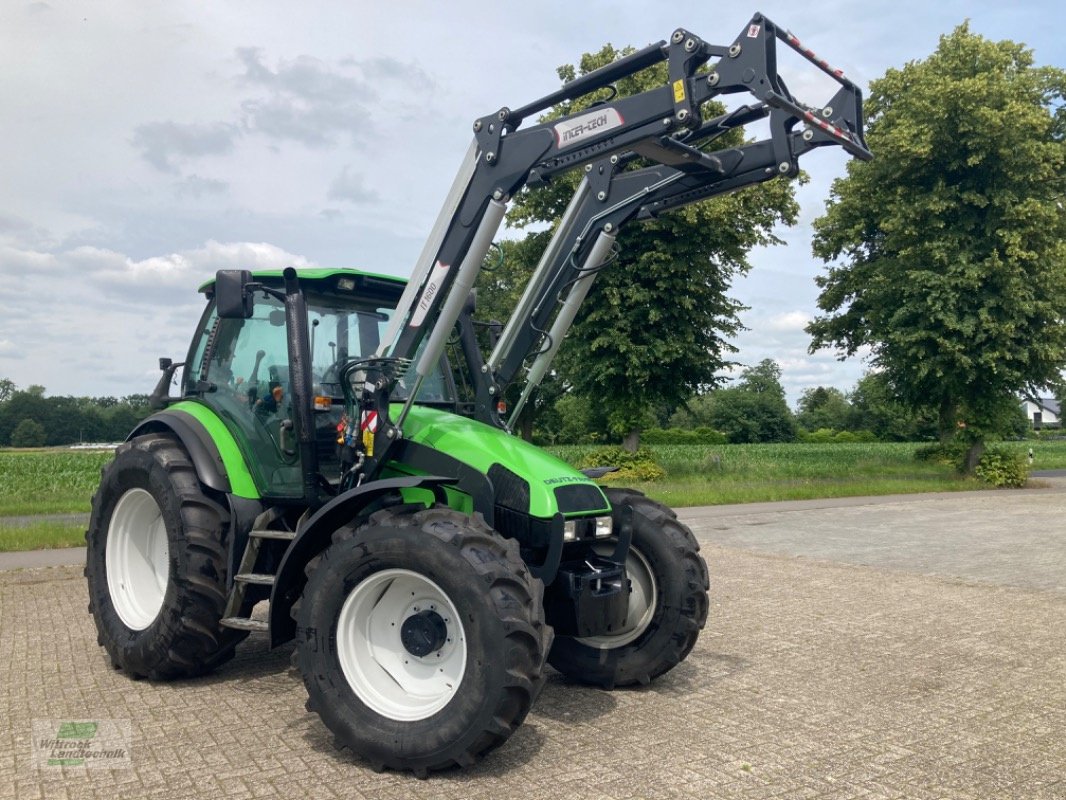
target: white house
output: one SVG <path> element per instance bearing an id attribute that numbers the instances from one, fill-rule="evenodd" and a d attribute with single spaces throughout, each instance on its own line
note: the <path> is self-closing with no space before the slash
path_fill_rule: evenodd
<path id="1" fill-rule="evenodd" d="M 1026 416 L 1034 428 L 1049 427 L 1059 427 L 1061 423 L 1061 411 L 1059 401 L 1053 398 L 1027 398 L 1022 401 L 1021 406 Z"/>

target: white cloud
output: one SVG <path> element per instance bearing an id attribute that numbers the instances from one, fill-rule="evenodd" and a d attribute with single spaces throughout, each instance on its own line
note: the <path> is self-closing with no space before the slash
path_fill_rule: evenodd
<path id="1" fill-rule="evenodd" d="M 92 275 L 92 282 L 113 296 L 126 296 L 142 301 L 146 298 L 155 298 L 162 302 L 171 302 L 183 292 L 191 301 L 195 301 L 195 286 L 220 269 L 277 269 L 289 266 L 300 267 L 311 266 L 306 258 L 289 253 L 271 244 L 246 242 L 228 243 L 208 241 L 204 246 L 191 250 L 140 259 L 134 259 L 120 253 L 89 247 L 80 247 L 69 253 L 69 261 Z"/>
<path id="2" fill-rule="evenodd" d="M 20 273 L 29 301 L 0 316 L 0 377 L 9 377 L 19 385 L 43 384 L 54 394 L 102 395 L 150 390 L 144 375 L 154 371 L 158 355 L 183 356 L 205 300 L 196 288 L 218 269 L 239 268 L 251 270 L 314 266 L 308 259 L 263 242 L 221 242 L 210 240 L 197 248 L 139 259 L 107 248 L 82 246 L 52 254 L 3 249 L 0 264 L 43 264 L 47 268 Z"/>
<path id="3" fill-rule="evenodd" d="M 805 327 L 811 321 L 811 317 L 806 311 L 791 311 L 771 316 L 766 324 L 769 330 L 781 332 L 803 332 Z"/>
<path id="4" fill-rule="evenodd" d="M 59 261 L 55 254 L 51 253 L 32 250 L 26 250 L 11 246 L 0 246 L 0 274 L 16 278 L 34 274 L 52 272 L 59 268 Z"/>

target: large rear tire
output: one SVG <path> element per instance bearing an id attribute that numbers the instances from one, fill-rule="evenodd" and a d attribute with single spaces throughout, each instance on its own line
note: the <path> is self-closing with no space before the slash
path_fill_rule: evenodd
<path id="1" fill-rule="evenodd" d="M 617 530 L 625 505 L 632 509 L 633 535 L 626 567 L 632 589 L 626 623 L 622 628 L 607 635 L 583 638 L 557 636 L 549 656 L 548 662 L 570 679 L 607 688 L 647 683 L 679 664 L 691 651 L 707 619 L 709 582 L 707 568 L 691 529 L 677 521 L 674 511 L 632 490 L 608 488 L 605 492 L 614 510 L 614 523 Z M 598 553 L 610 555 L 617 544 L 613 538 L 594 546 Z"/>
<path id="2" fill-rule="evenodd" d="M 430 770 L 472 765 L 479 757 L 502 744 L 524 720 L 543 684 L 545 659 L 552 640 L 552 630 L 544 621 L 542 582 L 533 578 L 520 558 L 517 544 L 496 534 L 478 517 L 472 518 L 446 508 L 411 510 L 377 512 L 359 529 L 342 528 L 312 568 L 303 595 L 292 611 L 297 623 L 297 662 L 309 695 L 308 710 L 317 712 L 339 746 L 349 747 L 377 769 L 409 770 L 424 778 Z"/>
<path id="3" fill-rule="evenodd" d="M 98 631 L 98 643 L 105 648 L 113 664 L 135 678 L 170 679 L 202 675 L 232 657 L 236 645 L 248 633 L 219 628 L 227 597 L 228 511 L 205 493 L 187 453 L 176 439 L 164 434 L 147 434 L 119 446 L 114 460 L 104 467 L 98 492 L 94 495 L 89 529 L 86 534 L 89 607 Z"/>

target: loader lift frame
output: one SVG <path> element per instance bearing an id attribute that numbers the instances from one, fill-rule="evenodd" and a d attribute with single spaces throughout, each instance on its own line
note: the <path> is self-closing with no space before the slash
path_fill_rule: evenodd
<path id="1" fill-rule="evenodd" d="M 370 454 L 361 459 L 354 485 L 373 478 L 390 456 L 420 383 L 438 361 L 453 330 L 464 315 L 468 297 L 512 195 L 525 185 L 534 186 L 580 166 L 587 170 L 553 238 L 487 360 L 474 344 L 469 324 L 461 324 L 464 360 L 476 392 L 475 418 L 508 430 L 548 367 L 622 224 L 775 177 L 795 177 L 800 155 L 818 146 L 837 145 L 864 161 L 872 157 L 864 141 L 861 90 L 842 74 L 760 13 L 755 15 L 731 46 L 714 45 L 679 27 L 668 41 L 657 42 L 567 83 L 563 88 L 512 111 L 507 107 L 473 121 L 475 136 L 381 343 L 379 359 L 407 364 L 423 346 L 415 366 L 416 384 L 395 421 L 388 411 L 393 372 L 366 365 L 366 389 L 360 405 L 381 419 Z M 665 60 L 668 66 L 669 84 L 523 129 L 519 127 L 529 117 L 565 101 L 574 100 Z M 793 97 L 777 72 L 777 46 L 780 41 L 841 85 L 835 95 L 821 107 L 807 106 Z M 769 121 L 770 138 L 725 151 L 705 152 L 692 145 L 763 117 Z M 500 419 L 496 402 L 532 353 L 535 359 L 519 403 L 506 422 Z M 701 107 L 719 96 L 748 92 L 759 102 L 704 122 Z M 621 171 L 638 156 L 657 164 L 639 171 Z"/>

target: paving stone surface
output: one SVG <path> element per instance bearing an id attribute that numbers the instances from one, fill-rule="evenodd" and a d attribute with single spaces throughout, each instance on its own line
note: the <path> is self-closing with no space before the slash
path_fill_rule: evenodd
<path id="1" fill-rule="evenodd" d="M 869 501 L 817 509 L 693 509 L 682 515 L 696 530 L 713 575 L 709 626 L 686 662 L 647 688 L 609 692 L 570 685 L 554 673 L 529 718 L 508 743 L 472 770 L 439 774 L 424 782 L 400 773 L 375 773 L 347 753 L 337 754 L 318 718 L 305 712 L 303 684 L 288 668 L 290 648 L 270 652 L 255 637 L 242 644 L 237 658 L 208 678 L 167 684 L 131 681 L 110 667 L 96 641 L 80 569 L 68 566 L 0 572 L 0 799 L 222 798 L 638 798 L 1066 798 L 1066 592 L 1050 569 L 1025 582 L 1026 564 L 1061 563 L 1066 549 L 1066 493 L 1047 492 L 1036 505 L 1029 495 L 996 493 L 988 504 L 973 496 L 900 501 Z M 132 751 L 129 768 L 33 767 L 31 740 L 34 720 L 120 720 L 130 724 Z M 998 572 L 950 554 L 973 540 L 991 562 L 1011 553 L 1026 553 Z M 1005 525 L 1025 508 L 1031 516 L 1024 525 Z"/>

